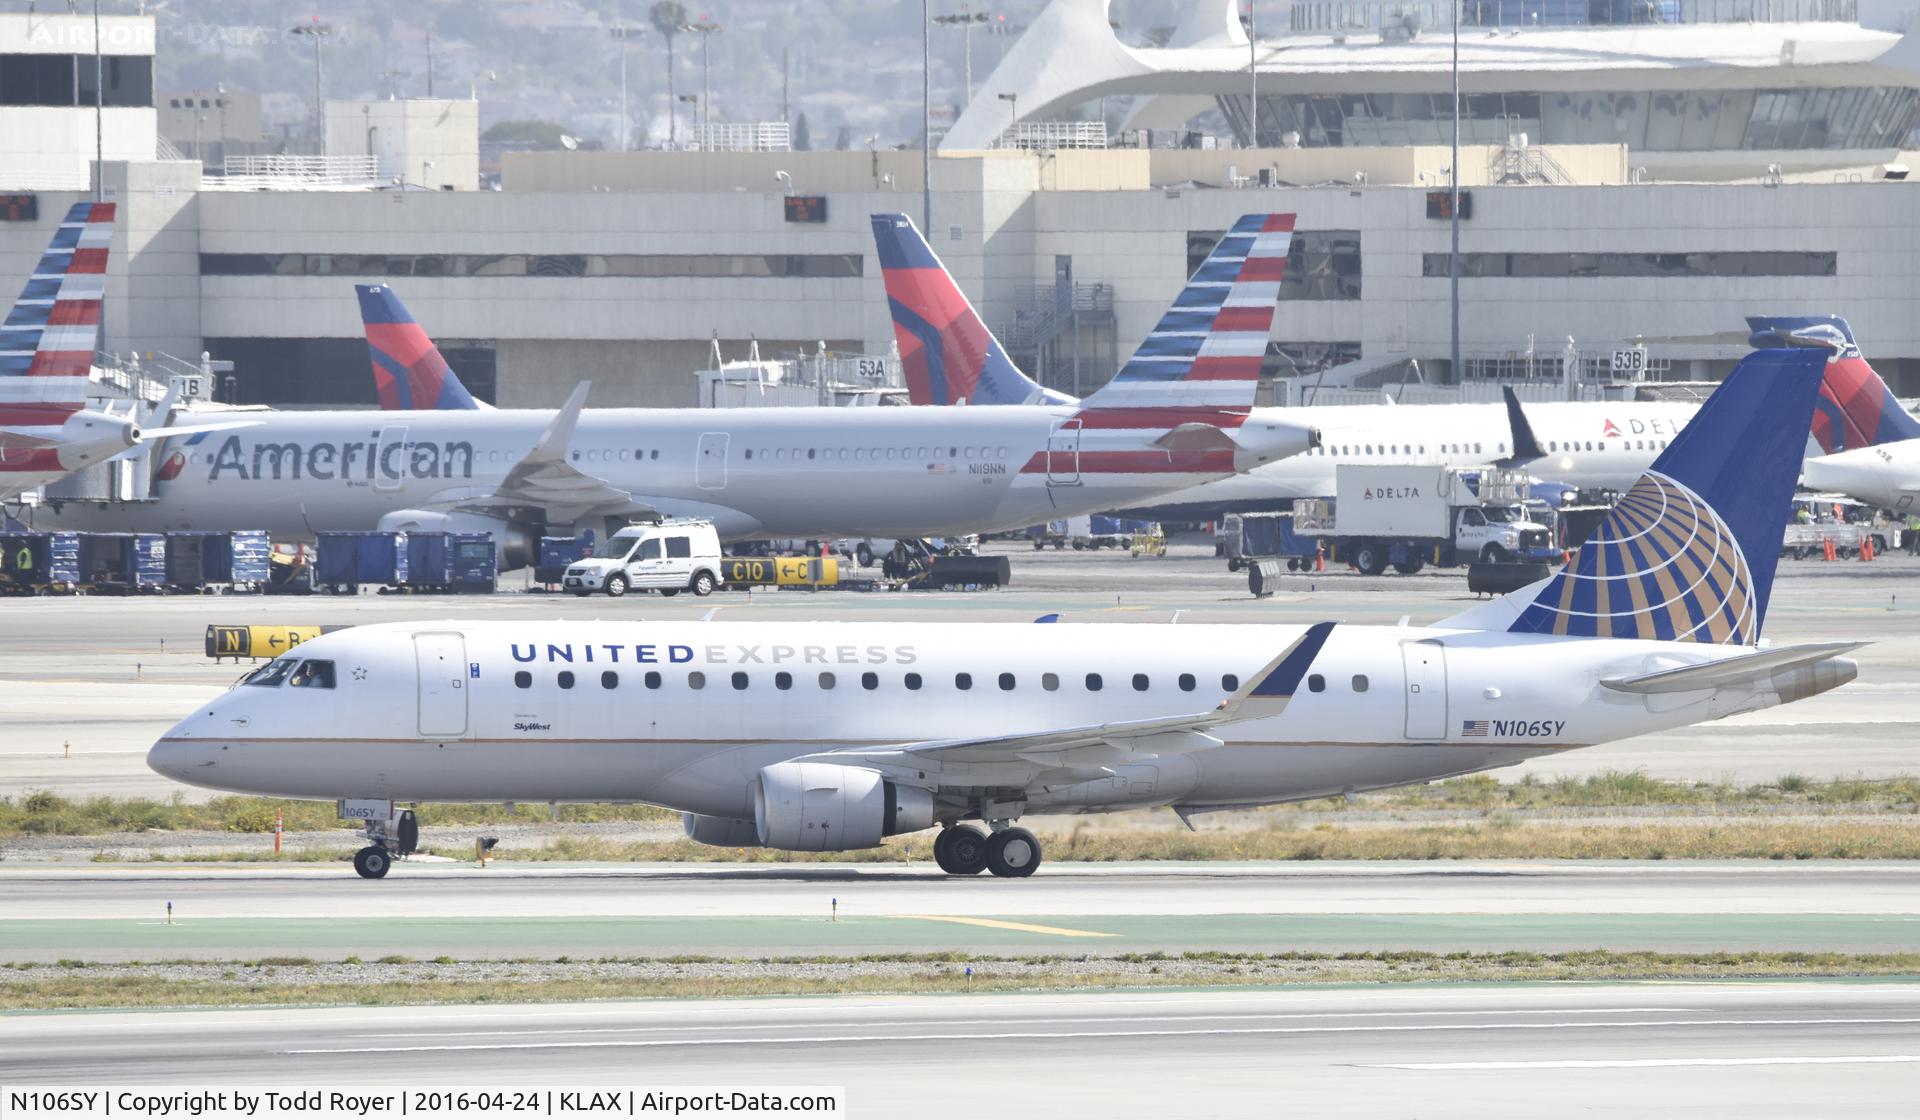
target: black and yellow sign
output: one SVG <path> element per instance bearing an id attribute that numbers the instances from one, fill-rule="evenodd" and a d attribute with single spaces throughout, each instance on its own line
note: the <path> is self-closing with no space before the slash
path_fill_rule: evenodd
<path id="1" fill-rule="evenodd" d="M 208 625 L 206 632 L 205 646 L 206 656 L 216 658 L 270 658 L 285 653 L 299 644 L 343 627 L 311 625 Z"/>
<path id="2" fill-rule="evenodd" d="M 834 557 L 743 557 L 723 559 L 721 566 L 722 581 L 730 585 L 827 586 L 838 583 L 838 559 Z"/>

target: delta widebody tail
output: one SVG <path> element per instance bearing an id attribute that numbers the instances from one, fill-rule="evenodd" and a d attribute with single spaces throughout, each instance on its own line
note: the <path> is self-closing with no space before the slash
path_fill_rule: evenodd
<path id="1" fill-rule="evenodd" d="M 1824 352 L 1780 349 L 1748 356 L 1563 570 L 1540 584 L 1431 626 L 1297 625 L 1010 625 L 663 622 L 391 623 L 326 634 L 273 661 L 169 731 L 148 756 L 156 771 L 210 789 L 382 805 L 356 867 L 375 878 L 414 840 L 410 818 L 391 816 L 394 801 L 642 801 L 681 810 L 696 841 L 817 851 L 850 850 L 937 825 L 936 858 L 948 872 L 1026 876 L 1041 862 L 1040 841 L 1016 823 L 1024 814 L 1168 806 L 1184 814 L 1426 781 L 1794 701 L 1851 681 L 1850 643 L 1760 647 L 1779 539 L 1824 362 Z"/>

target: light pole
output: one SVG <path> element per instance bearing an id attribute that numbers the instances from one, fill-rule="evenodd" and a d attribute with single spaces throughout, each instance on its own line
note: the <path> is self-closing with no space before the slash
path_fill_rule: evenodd
<path id="1" fill-rule="evenodd" d="M 930 48 L 931 26 L 928 0 L 921 0 L 923 91 L 923 234 L 930 239 L 933 235 L 931 216 L 931 124 L 930 67 Z"/>
<path id="2" fill-rule="evenodd" d="M 96 202 L 102 201 L 104 186 L 104 142 L 103 138 L 104 84 L 99 17 L 99 1 L 95 0 L 92 7 L 93 30 L 94 76 L 96 96 L 96 156 L 94 172 L 94 198 Z"/>
<path id="3" fill-rule="evenodd" d="M 995 15 L 987 30 L 988 35 L 998 39 L 999 61 L 1004 64 L 1008 40 L 1019 35 L 1025 29 L 1025 25 L 1008 24 L 1005 14 Z"/>
<path id="4" fill-rule="evenodd" d="M 933 22 L 946 26 L 959 26 L 963 32 L 964 83 L 965 95 L 962 108 L 970 105 L 973 89 L 971 62 L 971 32 L 974 25 L 988 23 L 991 17 L 985 12 L 974 13 L 970 11 L 970 5 L 963 3 L 959 12 L 933 17 Z"/>
<path id="5" fill-rule="evenodd" d="M 620 65 L 620 114 L 621 134 L 619 150 L 624 151 L 630 150 L 631 129 L 629 111 L 628 88 L 628 43 L 640 30 L 627 28 L 623 18 L 616 27 L 610 29 L 611 36 L 618 42 Z"/>
<path id="6" fill-rule="evenodd" d="M 1244 24 L 1247 34 L 1249 49 L 1249 94 L 1248 149 L 1258 149 L 1257 121 L 1258 117 L 1257 65 L 1256 58 L 1256 29 L 1255 0 L 1248 0 Z"/>
<path id="7" fill-rule="evenodd" d="M 306 36 L 311 39 L 314 51 L 314 113 L 316 141 L 321 155 L 325 154 L 322 45 L 332 32 L 332 26 L 314 15 L 308 23 L 294 26 L 290 30 L 290 34 Z"/>
<path id="8" fill-rule="evenodd" d="M 1460 263 L 1459 187 L 1460 99 L 1459 68 L 1459 0 L 1453 4 L 1451 77 L 1452 89 L 1452 141 L 1449 195 L 1450 240 L 1449 267 L 1450 295 L 1450 373 L 1457 385 L 1462 382 L 1459 284 L 1461 271 Z"/>
<path id="9" fill-rule="evenodd" d="M 682 30 L 699 34 L 701 38 L 702 58 L 702 91 L 699 103 L 700 123 L 703 127 L 710 123 L 710 40 L 712 35 L 724 30 L 720 23 L 712 21 L 704 13 L 700 20 L 683 26 Z"/>

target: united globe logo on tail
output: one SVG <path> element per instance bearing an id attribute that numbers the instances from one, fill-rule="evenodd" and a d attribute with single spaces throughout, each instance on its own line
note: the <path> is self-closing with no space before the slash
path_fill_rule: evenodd
<path id="1" fill-rule="evenodd" d="M 1514 629 L 1560 635 L 1749 644 L 1757 635 L 1753 574 L 1732 530 L 1708 504 L 1678 481 L 1650 471 L 1622 498 L 1570 566 L 1562 570 L 1522 614 Z"/>

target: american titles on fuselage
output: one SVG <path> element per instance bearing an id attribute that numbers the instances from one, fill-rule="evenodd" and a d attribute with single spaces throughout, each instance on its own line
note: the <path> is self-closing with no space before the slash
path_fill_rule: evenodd
<path id="1" fill-rule="evenodd" d="M 367 441 L 257 442 L 252 445 L 250 461 L 240 436 L 227 436 L 212 457 L 209 478 L 216 481 L 229 474 L 242 481 L 273 481 L 306 477 L 318 480 L 371 481 L 378 479 L 472 479 L 476 451 L 470 442 L 458 440 L 395 439 L 382 443 L 376 431 Z"/>

